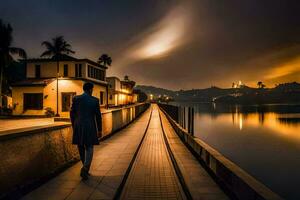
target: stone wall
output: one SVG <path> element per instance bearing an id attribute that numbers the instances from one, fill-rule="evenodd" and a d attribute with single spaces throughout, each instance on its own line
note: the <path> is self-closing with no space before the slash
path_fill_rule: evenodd
<path id="1" fill-rule="evenodd" d="M 72 145 L 72 128 L 70 123 L 66 122 L 57 122 L 52 125 L 42 126 L 42 127 L 12 131 L 5 133 L 0 133 L 0 153 L 1 157 L 0 164 L 0 199 L 12 194 L 13 193 L 13 198 L 16 198 L 24 192 L 46 180 L 74 162 L 78 161 L 79 156 L 75 145 Z M 103 138 L 107 137 L 111 134 L 124 127 L 134 120 L 139 115 L 149 107 L 149 104 L 140 104 L 123 108 L 111 110 L 103 113 Z"/>
<path id="2" fill-rule="evenodd" d="M 106 137 L 112 133 L 117 131 L 127 125 L 131 122 L 139 115 L 146 110 L 149 106 L 149 104 L 145 104 L 141 103 L 142 104 L 128 106 L 126 107 L 109 110 L 102 113 L 103 126 L 102 137 Z"/>
<path id="3" fill-rule="evenodd" d="M 278 200 L 283 199 L 268 188 L 235 164 L 226 158 L 220 153 L 211 147 L 200 139 L 193 136 L 180 127 L 178 123 L 174 120 L 162 109 L 175 131 L 181 139 L 189 148 L 203 165 L 207 166 L 206 167 L 216 180 L 224 186 L 234 198 L 242 200 Z"/>
<path id="4" fill-rule="evenodd" d="M 18 190 L 26 186 L 33 185 L 38 179 L 50 176 L 62 167 L 69 163 L 76 161 L 78 158 L 77 149 L 71 142 L 71 126 L 67 124 L 65 125 L 54 125 L 32 130 L 16 133 L 12 133 L 4 136 L 0 136 L 0 153 L 1 157 L 0 174 L 0 194 L 4 194 L 12 190 Z"/>

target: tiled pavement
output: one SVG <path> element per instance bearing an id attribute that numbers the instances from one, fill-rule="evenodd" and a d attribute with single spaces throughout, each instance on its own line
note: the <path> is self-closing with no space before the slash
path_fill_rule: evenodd
<path id="1" fill-rule="evenodd" d="M 157 105 L 153 106 L 153 111 L 152 116 L 149 127 L 142 145 L 134 163 L 122 193 L 121 198 L 122 199 L 184 199 L 184 195 L 170 159 L 164 141 L 159 117 L 159 113 Z"/>
<path id="2" fill-rule="evenodd" d="M 88 181 L 81 181 L 79 174 L 82 163 L 78 163 L 45 184 L 28 194 L 22 199 L 42 200 L 47 199 L 60 200 L 65 199 L 69 200 L 74 199 L 78 200 L 91 199 L 111 199 L 115 196 L 116 191 L 119 186 L 131 160 L 144 133 L 150 116 L 150 109 L 148 109 L 142 116 L 130 125 L 116 134 L 102 142 L 101 142 L 99 146 L 95 146 L 95 151 L 90 173 L 92 174 Z"/>
<path id="3" fill-rule="evenodd" d="M 184 178 L 186 184 L 190 192 L 193 199 L 210 200 L 225 200 L 229 199 L 214 181 L 191 153 L 182 142 L 175 132 L 171 125 L 168 121 L 165 115 L 160 110 L 163 127 L 172 151 L 174 155 L 176 161 Z"/>
<path id="4" fill-rule="evenodd" d="M 104 141 L 95 148 L 94 159 L 91 168 L 91 176 L 88 181 L 81 181 L 79 174 L 81 163 L 75 165 L 56 177 L 24 197 L 24 199 L 51 199 L 55 200 L 66 199 L 76 199 L 80 200 L 89 199 L 112 199 L 116 193 L 117 189 L 121 183 L 125 173 L 142 138 L 148 123 L 151 112 L 149 108 L 142 116 L 130 125 L 116 134 Z M 121 195 L 121 199 L 185 199 L 184 193 L 179 182 L 170 159 L 164 142 L 162 128 L 160 123 L 158 106 L 154 105 L 150 124 L 142 145 L 130 172 Z M 215 200 L 219 200 L 228 199 L 198 162 L 180 140 L 163 114 L 162 115 L 163 126 L 165 131 L 173 153 L 186 183 L 194 199 Z"/>

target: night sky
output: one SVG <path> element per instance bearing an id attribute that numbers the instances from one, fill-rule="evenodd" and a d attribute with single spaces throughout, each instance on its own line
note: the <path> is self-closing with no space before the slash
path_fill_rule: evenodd
<path id="1" fill-rule="evenodd" d="M 241 81 L 251 86 L 256 86 L 257 81 L 263 81 L 269 87 L 273 87 L 276 83 L 296 81 L 300 81 L 300 2 L 296 0 L 188 0 L 181 1 L 169 0 L 103 0 L 78 1 L 74 0 L 6 0 L 0 0 L 0 18 L 12 25 L 14 29 L 14 45 L 25 49 L 30 57 L 39 57 L 44 50 L 40 43 L 62 34 L 76 52 L 74 56 L 79 58 L 86 57 L 96 61 L 102 53 L 107 53 L 112 57 L 113 63 L 107 74 L 122 77 L 126 74 L 139 84 L 151 85 L 173 89 L 182 89 L 203 88 L 212 86 L 231 87 L 232 83 Z"/>

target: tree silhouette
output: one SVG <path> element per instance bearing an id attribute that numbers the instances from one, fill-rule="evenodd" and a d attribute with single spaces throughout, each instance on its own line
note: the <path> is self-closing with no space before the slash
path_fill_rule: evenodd
<path id="1" fill-rule="evenodd" d="M 46 47 L 46 51 L 44 51 L 41 55 L 41 57 L 51 57 L 56 61 L 57 65 L 57 89 L 56 87 L 57 93 L 57 105 L 56 116 L 59 116 L 58 111 L 58 87 L 59 69 L 59 61 L 62 59 L 63 55 L 70 54 L 70 53 L 74 54 L 76 52 L 72 50 L 71 49 L 71 45 L 69 44 L 65 41 L 63 36 L 57 36 L 52 39 L 52 42 L 47 41 L 43 41 L 41 45 Z"/>
<path id="2" fill-rule="evenodd" d="M 23 58 L 26 58 L 26 53 L 24 49 L 16 47 L 11 47 L 12 41 L 13 41 L 13 37 L 12 34 L 13 30 L 10 24 L 5 24 L 0 18 L 0 107 L 2 107 L 2 92 L 3 78 L 4 68 L 6 67 L 14 60 L 12 56 L 13 54 L 17 54 L 19 56 Z"/>
<path id="3" fill-rule="evenodd" d="M 99 65 L 100 64 L 103 64 L 105 67 L 110 66 L 111 66 L 112 62 L 111 56 L 110 58 L 107 54 L 102 54 L 98 60 Z"/>
<path id="4" fill-rule="evenodd" d="M 266 87 L 265 84 L 264 85 L 262 81 L 261 81 L 257 82 L 257 84 L 258 88 L 262 89 Z"/>
<path id="5" fill-rule="evenodd" d="M 58 61 L 64 55 L 72 53 L 72 54 L 76 53 L 72 50 L 71 49 L 71 45 L 69 44 L 65 41 L 63 36 L 58 36 L 52 39 L 52 43 L 48 41 L 43 41 L 41 45 L 46 47 L 46 51 L 44 51 L 41 55 L 41 57 L 47 57 L 45 56 L 51 57 L 52 55 L 52 58 L 57 60 Z"/>

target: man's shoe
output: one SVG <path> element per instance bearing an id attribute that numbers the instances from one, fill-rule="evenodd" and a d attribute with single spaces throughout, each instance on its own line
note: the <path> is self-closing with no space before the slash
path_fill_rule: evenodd
<path id="1" fill-rule="evenodd" d="M 81 176 L 83 180 L 87 180 L 88 178 L 88 172 L 83 168 L 81 168 L 80 176 Z"/>

